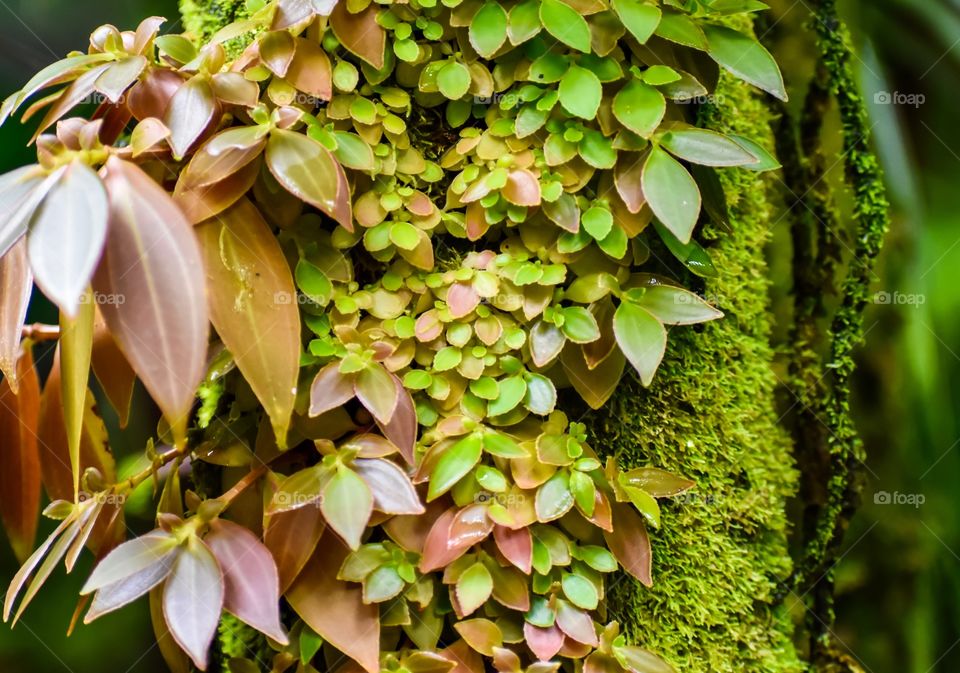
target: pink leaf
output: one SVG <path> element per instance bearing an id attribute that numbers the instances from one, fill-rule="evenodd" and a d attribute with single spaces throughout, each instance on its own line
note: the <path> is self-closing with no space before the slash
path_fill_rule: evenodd
<path id="1" fill-rule="evenodd" d="M 264 541 L 275 560 L 279 576 L 281 592 L 285 592 L 295 579 L 311 556 L 324 530 L 326 523 L 317 507 L 305 507 L 271 515 L 264 535 Z"/>
<path id="2" fill-rule="evenodd" d="M 574 606 L 567 601 L 558 599 L 556 623 L 560 630 L 570 638 L 578 642 L 590 645 L 597 646 L 599 643 L 593 621 L 589 613 Z"/>
<path id="3" fill-rule="evenodd" d="M 96 592 L 90 608 L 84 618 L 84 623 L 88 624 L 98 617 L 118 609 L 141 597 L 165 579 L 169 575 L 177 554 L 168 554 L 149 565 L 117 582 L 104 586 Z"/>
<path id="4" fill-rule="evenodd" d="M 215 635 L 224 601 L 224 579 L 217 561 L 207 546 L 197 538 L 192 538 L 187 546 L 179 554 L 164 588 L 163 597 L 163 613 L 171 634 L 200 670 L 206 670 L 208 649 Z"/>
<path id="5" fill-rule="evenodd" d="M 317 416 L 330 410 L 341 406 L 355 396 L 352 377 L 341 373 L 339 369 L 339 362 L 334 361 L 328 364 L 319 371 L 312 384 L 311 388 L 310 407 L 309 412 L 310 416 Z"/>
<path id="6" fill-rule="evenodd" d="M 464 283 L 454 283 L 449 289 L 446 296 L 446 302 L 449 308 L 452 318 L 457 319 L 461 318 L 471 313 L 479 304 L 480 298 L 477 292 L 471 285 Z"/>
<path id="7" fill-rule="evenodd" d="M 516 530 L 500 525 L 494 527 L 493 533 L 496 544 L 499 550 L 508 561 L 526 574 L 530 574 L 532 561 L 532 538 L 529 528 L 525 527 Z"/>
<path id="8" fill-rule="evenodd" d="M 529 648 L 540 661 L 548 661 L 559 652 L 564 642 L 564 633 L 555 625 L 544 628 L 525 622 L 523 627 L 524 637 Z"/>
<path id="9" fill-rule="evenodd" d="M 172 556 L 177 549 L 177 541 L 174 535 L 160 530 L 156 530 L 122 544 L 110 552 L 96 567 L 81 590 L 81 594 L 87 594 L 121 581 L 154 565 Z"/>
<path id="10" fill-rule="evenodd" d="M 415 461 L 414 452 L 417 436 L 418 422 L 412 398 L 398 377 L 392 376 L 397 392 L 397 403 L 392 417 L 388 423 L 377 423 L 383 433 L 398 449 L 408 464 L 413 465 Z"/>
<path id="11" fill-rule="evenodd" d="M 358 458 L 353 461 L 353 467 L 369 487 L 373 495 L 375 509 L 388 514 L 422 514 L 425 510 L 408 476 L 395 464 L 389 460 L 377 459 L 366 459 Z"/>
<path id="12" fill-rule="evenodd" d="M 604 538 L 608 547 L 626 571 L 646 586 L 652 586 L 651 566 L 652 556 L 650 541 L 645 524 L 639 514 L 629 506 L 623 503 L 612 503 L 613 528 L 612 532 L 604 531 Z"/>
<path id="13" fill-rule="evenodd" d="M 211 525 L 211 532 L 204 538 L 217 560 L 223 572 L 225 589 L 224 608 L 244 622 L 283 645 L 289 641 L 280 623 L 279 612 L 279 580 L 277 567 L 269 551 L 252 532 L 242 526 L 227 520 L 216 520 Z"/>

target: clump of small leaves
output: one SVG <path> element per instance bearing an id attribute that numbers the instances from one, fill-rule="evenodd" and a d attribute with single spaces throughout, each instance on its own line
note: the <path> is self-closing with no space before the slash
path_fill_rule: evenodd
<path id="1" fill-rule="evenodd" d="M 692 114 L 721 67 L 780 98 L 786 96 L 776 63 L 753 38 L 722 25 L 726 16 L 764 8 L 753 0 L 413 0 L 406 2 L 271 0 L 198 46 L 185 35 L 157 35 L 162 19 L 150 18 L 131 33 L 104 26 L 92 33 L 90 47 L 44 69 L 2 104 L 0 117 L 43 115 L 35 138 L 39 163 L 0 176 L 0 365 L 11 404 L 0 409 L 0 473 L 17 475 L 16 484 L 0 489 L 2 520 L 24 564 L 6 595 L 3 617 L 17 619 L 61 559 L 70 571 L 86 546 L 100 559 L 82 590 L 86 622 L 149 593 L 158 640 L 172 669 L 203 668 L 223 610 L 265 634 L 275 652 L 272 670 L 312 671 L 343 653 L 368 673 L 567 671 L 661 673 L 672 667 L 604 621 L 605 576 L 622 568 L 647 586 L 653 582 L 648 528 L 660 526 L 659 501 L 690 489 L 693 482 L 650 466 L 622 472 L 613 461 L 603 464 L 557 401 L 566 388 L 597 409 L 612 395 L 628 363 L 649 386 L 667 347 L 667 327 L 720 319 L 723 313 L 670 278 L 648 258 L 655 237 L 696 275 L 718 273 L 692 234 L 714 195 L 709 167 L 774 168 L 777 163 L 753 141 L 696 128 Z M 164 414 L 142 472 L 119 480 L 88 382 L 90 369 L 123 423 L 137 378 Z M 162 483 L 155 531 L 124 542 L 123 503 L 128 494 L 150 479 Z M 61 309 L 60 327 L 36 334 L 22 324 L 33 283 Z M 59 337 L 56 363 L 42 390 L 32 366 L 32 338 Z M 61 524 L 32 554 L 42 484 L 52 502 L 44 513 Z M 196 478 L 200 463 L 225 467 L 218 484 Z M 78 103 L 99 102 L 91 120 L 68 116 Z M 248 45 L 230 59 L 224 43 Z M 296 615 L 282 622 L 281 601 Z"/>

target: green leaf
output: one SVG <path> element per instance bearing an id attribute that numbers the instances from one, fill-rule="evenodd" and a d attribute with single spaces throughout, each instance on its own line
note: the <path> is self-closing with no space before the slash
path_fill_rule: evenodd
<path id="1" fill-rule="evenodd" d="M 300 259 L 295 269 L 296 284 L 307 297 L 321 306 L 325 306 L 330 301 L 333 290 L 332 284 L 326 274 L 318 267 L 306 259 Z"/>
<path id="2" fill-rule="evenodd" d="M 638 80 L 632 80 L 617 93 L 613 101 L 613 112 L 616 118 L 628 129 L 645 138 L 649 138 L 659 125 L 664 116 L 666 108 L 666 102 L 662 93 L 656 89 Z"/>
<path id="3" fill-rule="evenodd" d="M 684 14 L 672 12 L 665 12 L 661 18 L 656 30 L 657 35 L 673 42 L 703 51 L 707 51 L 707 41 L 699 25 L 688 16 Z"/>
<path id="4" fill-rule="evenodd" d="M 483 448 L 489 454 L 503 458 L 525 458 L 529 456 L 513 439 L 503 434 L 491 430 L 483 433 Z"/>
<path id="5" fill-rule="evenodd" d="M 602 85 L 598 77 L 591 71 L 576 65 L 571 65 L 560 81 L 559 90 L 559 100 L 562 106 L 569 114 L 583 119 L 590 120 L 595 118 L 603 95 Z"/>
<path id="6" fill-rule="evenodd" d="M 752 37 L 723 26 L 704 24 L 702 27 L 708 43 L 708 55 L 722 67 L 741 79 L 768 92 L 785 102 L 788 98 L 781 73 L 772 55 Z"/>
<path id="7" fill-rule="evenodd" d="M 570 489 L 574 496 L 575 501 L 580 510 L 587 516 L 593 516 L 595 510 L 596 500 L 596 488 L 595 484 L 590 476 L 580 471 L 575 470 L 571 472 L 570 481 Z"/>
<path id="8" fill-rule="evenodd" d="M 656 220 L 653 225 L 663 241 L 672 254 L 692 272 L 700 277 L 711 278 L 716 277 L 718 273 L 708 253 L 696 241 L 692 240 L 685 244 L 679 241 L 676 236 Z"/>
<path id="9" fill-rule="evenodd" d="M 560 0 L 542 0 L 539 12 L 541 22 L 548 33 L 561 42 L 583 53 L 589 53 L 591 49 L 591 36 L 589 27 L 585 19 L 574 9 Z"/>
<path id="10" fill-rule="evenodd" d="M 383 602 L 395 597 L 404 589 L 405 583 L 393 565 L 385 565 L 378 568 L 363 580 L 363 602 L 368 604 Z"/>
<path id="11" fill-rule="evenodd" d="M 600 337 L 599 327 L 592 313 L 584 307 L 573 306 L 563 309 L 562 314 L 564 319 L 561 330 L 570 341 L 581 344 L 593 342 Z"/>
<path id="12" fill-rule="evenodd" d="M 364 171 L 372 171 L 375 167 L 375 159 L 371 147 L 356 134 L 342 131 L 333 131 L 337 144 L 335 155 L 340 164 L 347 168 Z"/>
<path id="13" fill-rule="evenodd" d="M 753 155 L 758 160 L 754 163 L 745 165 L 746 168 L 753 171 L 760 172 L 779 169 L 781 166 L 780 161 L 767 150 L 752 139 L 737 135 L 730 135 L 729 138 L 738 144 L 746 151 Z"/>
<path id="14" fill-rule="evenodd" d="M 483 447 L 482 436 L 478 433 L 472 433 L 445 450 L 438 461 L 430 476 L 427 501 L 432 501 L 446 492 L 474 468 L 480 459 Z"/>
<path id="15" fill-rule="evenodd" d="M 688 171 L 665 151 L 655 146 L 651 150 L 643 169 L 641 180 L 643 192 L 654 214 L 682 243 L 690 242 L 691 235 L 699 217 L 701 205 L 700 191 L 695 181 Z"/>
<path id="16" fill-rule="evenodd" d="M 580 558 L 589 566 L 599 572 L 607 573 L 616 571 L 618 567 L 617 561 L 614 555 L 608 550 L 603 547 L 592 545 L 580 546 L 578 552 Z"/>
<path id="17" fill-rule="evenodd" d="M 373 497 L 365 481 L 351 469 L 340 465 L 325 486 L 320 504 L 324 517 L 333 530 L 354 550 L 358 549 L 373 507 Z"/>
<path id="18" fill-rule="evenodd" d="M 617 342 L 621 350 L 637 371 L 644 386 L 649 386 L 665 352 L 667 337 L 665 327 L 647 310 L 628 301 L 623 301 L 614 313 L 614 331 Z"/>
<path id="19" fill-rule="evenodd" d="M 749 165 L 757 163 L 757 158 L 733 140 L 713 131 L 691 127 L 671 130 L 659 137 L 660 145 L 677 157 L 696 164 L 716 167 Z"/>
<path id="20" fill-rule="evenodd" d="M 627 485 L 622 485 L 621 487 L 637 510 L 641 513 L 648 522 L 656 528 L 659 528 L 661 519 L 660 508 L 656 500 L 644 490 Z"/>
<path id="21" fill-rule="evenodd" d="M 578 607 L 588 610 L 592 610 L 596 608 L 599 602 L 599 596 L 596 588 L 592 582 L 582 576 L 571 573 L 564 573 L 561 580 L 561 585 L 565 595 L 568 600 Z"/>
<path id="22" fill-rule="evenodd" d="M 379 423 L 386 425 L 391 421 L 399 401 L 398 389 L 393 377 L 382 364 L 374 362 L 362 369 L 355 380 L 355 392 L 362 405 L 372 414 Z"/>
<path id="23" fill-rule="evenodd" d="M 535 507 L 538 521 L 544 523 L 558 519 L 568 512 L 574 506 L 574 497 L 569 487 L 569 473 L 562 468 L 537 489 L 535 501 Z"/>
<path id="24" fill-rule="evenodd" d="M 597 206 L 593 206 L 584 213 L 582 217 L 581 223 L 585 230 L 596 240 L 601 240 L 609 234 L 613 227 L 613 216 L 609 209 Z"/>
<path id="25" fill-rule="evenodd" d="M 74 496 L 78 495 L 81 472 L 81 455 L 84 419 L 87 395 L 91 394 L 88 388 L 92 352 L 95 310 L 92 294 L 88 292 L 76 315 L 72 318 L 64 313 L 60 315 L 61 337 L 61 402 L 63 409 L 64 428 L 69 452 L 73 480 Z"/>
<path id="26" fill-rule="evenodd" d="M 486 58 L 493 56 L 506 41 L 508 17 L 506 12 L 498 2 L 490 1 L 483 5 L 474 16 L 469 28 L 469 41 L 478 54 Z"/>
<path id="27" fill-rule="evenodd" d="M 539 15 L 539 2 L 535 0 L 527 0 L 513 7 L 509 13 L 507 32 L 511 43 L 518 45 L 536 36 L 541 30 L 542 26 Z"/>
<path id="28" fill-rule="evenodd" d="M 493 580 L 491 574 L 484 564 L 478 561 L 465 570 L 458 579 L 455 588 L 457 599 L 464 615 L 468 615 L 474 612 L 488 600 L 493 590 Z"/>
<path id="29" fill-rule="evenodd" d="M 527 385 L 521 375 L 513 375 L 499 381 L 500 396 L 488 405 L 488 416 L 496 416 L 507 413 L 517 407 L 523 399 L 526 393 Z"/>
<path id="30" fill-rule="evenodd" d="M 442 67 L 437 75 L 437 84 L 441 93 L 447 98 L 451 100 L 458 100 L 467 94 L 471 81 L 471 75 L 469 70 L 466 65 L 455 61 L 450 61 Z"/>
<path id="31" fill-rule="evenodd" d="M 549 378 L 540 374 L 530 374 L 527 380 L 527 391 L 524 400 L 524 405 L 530 412 L 544 416 L 549 415 L 555 409 L 557 398 L 557 392 L 554 384 Z"/>
<path id="32" fill-rule="evenodd" d="M 641 306 L 663 323 L 673 325 L 689 325 L 722 318 L 724 314 L 713 307 L 697 295 L 684 289 L 666 285 L 659 285 L 646 288 L 642 296 L 636 303 Z"/>
<path id="33" fill-rule="evenodd" d="M 93 170 L 79 161 L 74 161 L 67 168 L 33 215 L 27 240 L 28 254 L 35 281 L 45 295 L 69 316 L 75 316 L 82 297 L 101 255 L 107 232 L 107 196 L 101 180 Z"/>
<path id="34" fill-rule="evenodd" d="M 661 658 L 645 649 L 633 646 L 616 646 L 613 651 L 617 659 L 629 673 L 676 673 L 675 669 Z"/>
<path id="35" fill-rule="evenodd" d="M 661 19 L 661 12 L 659 8 L 638 0 L 614 0 L 612 6 L 629 32 L 642 44 L 646 42 L 655 31 Z"/>
<path id="36" fill-rule="evenodd" d="M 390 225 L 389 237 L 391 242 L 396 246 L 404 250 L 414 250 L 418 245 L 420 241 L 420 235 L 416 227 L 408 222 L 399 221 Z"/>

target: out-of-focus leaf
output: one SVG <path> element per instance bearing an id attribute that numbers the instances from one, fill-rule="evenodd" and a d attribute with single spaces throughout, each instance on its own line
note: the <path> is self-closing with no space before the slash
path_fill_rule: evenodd
<path id="1" fill-rule="evenodd" d="M 186 81 L 172 97 L 163 120 L 171 132 L 169 142 L 175 158 L 178 160 L 182 159 L 211 123 L 217 111 L 217 102 L 209 78 L 203 75 L 197 75 Z"/>
<path id="2" fill-rule="evenodd" d="M 141 55 L 134 55 L 123 58 L 112 64 L 101 73 L 95 82 L 96 90 L 103 94 L 111 103 L 117 103 L 128 88 L 137 81 L 147 64 L 147 59 Z"/>
<path id="3" fill-rule="evenodd" d="M 768 92 L 783 101 L 787 101 L 787 95 L 781 73 L 775 60 L 763 46 L 753 38 L 725 26 L 701 24 L 708 43 L 707 53 L 721 66 L 739 78 Z"/>
<path id="4" fill-rule="evenodd" d="M 75 160 L 67 168 L 39 206 L 31 219 L 27 247 L 34 279 L 44 294 L 69 316 L 76 316 L 78 306 L 102 251 L 107 232 L 107 195 L 100 180 L 90 167 Z"/>
<path id="5" fill-rule="evenodd" d="M 296 293 L 290 268 L 277 240 L 255 206 L 245 198 L 217 217 L 198 226 L 196 230 L 205 264 L 210 313 L 214 327 L 269 416 L 278 442 L 283 448 L 295 400 L 300 352 L 300 320 L 297 305 L 293 300 Z"/>
<path id="6" fill-rule="evenodd" d="M 74 500 L 77 497 L 81 472 L 80 461 L 81 441 L 92 353 L 95 307 L 92 297 L 88 292 L 84 301 L 80 303 L 77 315 L 73 319 L 61 313 L 60 325 L 61 329 L 60 349 L 61 381 L 61 397 L 66 435 L 72 472 L 73 492 Z"/>
<path id="7" fill-rule="evenodd" d="M 351 469 L 339 466 L 324 488 L 321 503 L 321 509 L 328 525 L 347 542 L 351 549 L 357 549 L 372 512 L 374 500 L 370 489 L 361 477 Z"/>
<path id="8" fill-rule="evenodd" d="M 162 587 L 155 587 L 149 593 L 149 602 L 151 622 L 158 648 L 165 662 L 170 669 L 171 673 L 191 673 L 192 668 L 189 659 L 173 638 L 163 618 L 162 599 Z"/>
<path id="9" fill-rule="evenodd" d="M 278 129 L 271 132 L 266 151 L 267 164 L 272 174 L 283 187 L 302 200 L 314 206 L 335 219 L 348 231 L 353 231 L 352 216 L 346 217 L 340 212 L 340 202 L 345 200 L 349 204 L 349 194 L 341 190 L 338 165 L 330 152 L 316 141 L 304 134 Z"/>
<path id="10" fill-rule="evenodd" d="M 389 514 L 422 514 L 425 510 L 409 478 L 399 467 L 389 460 L 357 458 L 353 462 L 353 467 L 368 486 L 373 496 L 373 509 Z"/>
<path id="11" fill-rule="evenodd" d="M 318 507 L 304 507 L 288 511 L 271 514 L 264 533 L 264 542 L 273 556 L 278 570 L 281 592 L 285 592 L 310 558 L 325 528 L 325 521 Z"/>
<path id="12" fill-rule="evenodd" d="M 31 351 L 24 349 L 16 364 L 19 387 L 16 393 L 12 390 L 9 379 L 5 377 L 0 383 L 0 470 L 0 513 L 7 536 L 18 560 L 23 563 L 30 554 L 35 540 L 40 506 L 41 469 L 37 439 L 40 403 L 40 389 Z"/>
<path id="13" fill-rule="evenodd" d="M 41 90 L 57 83 L 67 82 L 74 79 L 90 67 L 106 61 L 116 59 L 116 55 L 112 53 L 95 53 L 93 54 L 80 54 L 62 59 L 51 64 L 41 70 L 30 79 L 21 90 L 13 93 L 5 100 L 0 108 L 0 124 L 4 121 L 19 108 L 22 103 Z"/>
<path id="14" fill-rule="evenodd" d="M 186 547 L 179 552 L 163 589 L 163 615 L 173 637 L 200 670 L 205 670 L 207 665 L 207 652 L 216 631 L 224 601 L 224 579 L 217 561 L 207 546 L 197 538 L 191 538 Z"/>
<path id="15" fill-rule="evenodd" d="M 614 654 L 620 664 L 631 673 L 675 673 L 675 669 L 660 657 L 645 649 L 634 646 L 622 645 L 614 647 Z"/>
<path id="16" fill-rule="evenodd" d="M 280 623 L 279 608 L 279 581 L 277 567 L 269 551 L 254 534 L 244 527 L 230 521 L 220 519 L 212 522 L 210 532 L 204 539 L 222 569 L 224 578 L 224 609 L 281 644 L 285 644 L 289 641 Z"/>
<path id="17" fill-rule="evenodd" d="M 625 359 L 622 353 L 616 350 L 591 370 L 588 366 L 581 347 L 570 345 L 561 353 L 561 363 L 568 378 L 575 389 L 589 406 L 594 409 L 600 409 L 614 392 L 621 377 L 625 363 Z"/>
<path id="18" fill-rule="evenodd" d="M 386 48 L 386 32 L 377 21 L 378 9 L 376 5 L 369 5 L 361 12 L 352 15 L 348 10 L 346 2 L 338 2 L 330 15 L 329 21 L 335 35 L 342 45 L 349 51 L 362 59 L 378 70 L 383 68 Z"/>
<path id="19" fill-rule="evenodd" d="M 643 191 L 649 205 L 659 220 L 683 243 L 689 242 L 691 235 L 699 217 L 701 205 L 701 196 L 697 184 L 687 170 L 666 152 L 655 146 L 651 150 L 643 169 L 642 180 Z"/>
<path id="20" fill-rule="evenodd" d="M 111 205 L 109 230 L 104 257 L 94 277 L 94 289 L 114 300 L 101 306 L 104 319 L 130 363 L 167 418 L 177 438 L 182 440 L 196 388 L 203 376 L 206 364 L 208 321 L 202 258 L 193 230 L 165 191 L 136 166 L 113 157 L 107 161 L 105 182 Z"/>
<path id="21" fill-rule="evenodd" d="M 604 538 L 608 547 L 625 570 L 646 586 L 652 586 L 651 565 L 652 553 L 646 527 L 641 517 L 628 504 L 612 502 L 611 507 L 613 515 L 613 531 L 604 531 Z"/>
<path id="22" fill-rule="evenodd" d="M 309 627 L 328 642 L 362 666 L 369 673 L 380 673 L 379 657 L 380 633 L 379 607 L 375 604 L 364 604 L 361 589 L 357 586 L 337 579 L 337 572 L 350 550 L 335 536 L 327 534 L 317 546 L 316 551 L 286 595 L 288 602 Z"/>
<path id="23" fill-rule="evenodd" d="M 0 299 L 0 373 L 13 394 L 17 394 L 19 388 L 18 363 L 21 346 L 21 336 L 32 291 L 32 277 L 28 263 L 25 240 L 21 240 L 0 258 L 0 285 L 3 289 Z"/>
<path id="24" fill-rule="evenodd" d="M 695 482 L 658 468 L 650 467 L 641 467 L 632 469 L 624 473 L 621 478 L 629 485 L 643 490 L 652 496 L 658 498 L 675 496 L 688 490 L 694 486 Z"/>

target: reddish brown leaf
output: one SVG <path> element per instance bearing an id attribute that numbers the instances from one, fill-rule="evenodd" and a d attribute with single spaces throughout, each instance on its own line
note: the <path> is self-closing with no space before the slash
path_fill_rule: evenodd
<path id="1" fill-rule="evenodd" d="M 297 293 L 289 266 L 277 239 L 254 205 L 245 198 L 216 218 L 196 228 L 205 263 L 210 316 L 219 335 L 269 416 L 279 445 L 284 447 L 295 400 L 300 356 L 300 319 L 297 304 L 290 300 Z"/>
<path id="2" fill-rule="evenodd" d="M 26 348 L 17 363 L 17 377 L 20 383 L 18 393 L 14 393 L 7 378 L 0 382 L 0 513 L 7 536 L 18 559 L 22 562 L 31 554 L 35 538 L 39 513 L 41 474 L 37 437 L 39 419 L 40 397 L 39 383 L 30 350 Z"/>
<path id="3" fill-rule="evenodd" d="M 288 602 L 310 628 L 335 647 L 357 662 L 369 673 L 380 673 L 379 658 L 380 627 L 378 606 L 363 604 L 361 587 L 335 578 L 349 550 L 336 536 L 328 533 L 317 547 L 316 552 L 287 593 Z"/>
<path id="4" fill-rule="evenodd" d="M 515 169 L 508 174 L 507 183 L 501 191 L 504 198 L 515 205 L 530 207 L 541 205 L 541 190 L 538 178 L 531 171 L 524 169 Z"/>
<path id="5" fill-rule="evenodd" d="M 285 30 L 275 30 L 263 34 L 258 41 L 259 54 L 263 64 L 272 72 L 279 77 L 285 77 L 292 61 L 297 44 L 289 31 Z"/>
<path id="6" fill-rule="evenodd" d="M 310 416 L 317 416 L 342 405 L 353 398 L 355 394 L 352 377 L 341 373 L 339 369 L 339 362 L 334 361 L 323 367 L 318 373 L 311 386 L 310 408 L 309 412 Z"/>
<path id="7" fill-rule="evenodd" d="M 439 651 L 439 655 L 455 663 L 454 668 L 450 670 L 450 673 L 485 673 L 485 668 L 482 657 L 468 645 L 465 640 L 460 639 L 448 647 Z"/>
<path id="8" fill-rule="evenodd" d="M 330 60 L 318 42 L 302 38 L 296 38 L 296 49 L 286 75 L 286 80 L 300 91 L 324 101 L 329 101 L 332 96 L 332 76 Z"/>
<path id="9" fill-rule="evenodd" d="M 151 117 L 163 119 L 170 101 L 174 95 L 184 83 L 184 77 L 177 72 L 169 69 L 148 66 L 148 70 L 138 83 L 131 88 L 127 96 L 127 107 L 136 119 L 143 120 Z"/>
<path id="10" fill-rule="evenodd" d="M 398 402 L 399 397 L 397 388 L 394 383 L 393 377 L 384 366 L 378 363 L 372 363 L 359 372 L 354 379 L 354 392 L 361 403 L 374 417 L 380 424 L 388 424 L 392 418 Z"/>
<path id="11" fill-rule="evenodd" d="M 190 223 L 196 224 L 217 216 L 235 203 L 250 191 L 256 181 L 262 164 L 257 156 L 254 160 L 239 168 L 236 172 L 217 182 L 188 189 L 182 187 L 179 181 L 172 197 Z"/>
<path id="12" fill-rule="evenodd" d="M 224 574 L 224 608 L 244 622 L 283 645 L 289 641 L 280 623 L 279 610 L 279 581 L 277 567 L 269 551 L 254 534 L 242 526 L 226 520 L 216 520 L 211 525 L 211 531 L 204 539 L 216 558 Z"/>
<path id="13" fill-rule="evenodd" d="M 450 508 L 436 520 L 423 545 L 423 551 L 419 566 L 421 573 L 427 573 L 447 566 L 465 553 L 469 546 L 462 546 L 452 547 L 447 544 L 450 539 L 450 530 L 457 513 L 457 508 Z"/>
<path id="14" fill-rule="evenodd" d="M 183 84 L 170 99 L 163 120 L 172 133 L 168 139 L 175 159 L 179 160 L 187 154 L 191 146 L 197 141 L 214 119 L 218 106 L 209 77 L 202 75 L 196 75 Z"/>
<path id="15" fill-rule="evenodd" d="M 551 659 L 559 652 L 564 640 L 564 633 L 555 625 L 544 628 L 525 622 L 523 630 L 526 643 L 535 656 L 542 661 L 547 661 Z"/>
<path id="16" fill-rule="evenodd" d="M 17 393 L 19 384 L 17 373 L 17 362 L 19 358 L 22 331 L 32 290 L 32 278 L 27 259 L 25 239 L 20 239 L 4 256 L 0 257 L 0 287 L 4 288 L 0 296 L 0 373 L 8 383 L 13 393 Z"/>
<path id="17" fill-rule="evenodd" d="M 222 574 L 215 558 L 207 546 L 197 538 L 192 538 L 186 547 L 179 552 L 163 591 L 163 615 L 173 637 L 200 670 L 206 670 L 208 649 L 216 632 L 224 600 L 224 582 Z"/>
<path id="18" fill-rule="evenodd" d="M 353 461 L 353 467 L 370 489 L 373 495 L 375 509 L 388 514 L 406 514 L 415 515 L 424 513 L 425 509 L 408 477 L 399 467 L 389 460 L 358 458 Z"/>
<path id="19" fill-rule="evenodd" d="M 487 516 L 487 506 L 483 504 L 471 504 L 459 510 L 451 523 L 448 534 L 447 545 L 448 549 L 468 548 L 486 539 L 494 527 L 493 521 Z"/>
<path id="20" fill-rule="evenodd" d="M 325 522 L 318 507 L 304 507 L 270 515 L 264 535 L 264 542 L 274 558 L 278 570 L 281 593 L 285 592 L 299 574 L 311 556 L 325 528 Z"/>
<path id="21" fill-rule="evenodd" d="M 652 556 L 650 541 L 643 519 L 633 508 L 626 504 L 614 502 L 611 504 L 613 516 L 613 532 L 604 531 L 604 538 L 608 547 L 626 571 L 646 586 L 652 586 L 651 566 Z"/>
<path id="22" fill-rule="evenodd" d="M 374 5 L 370 5 L 360 13 L 352 14 L 347 10 L 347 2 L 338 2 L 329 18 L 330 24 L 337 38 L 345 48 L 377 69 L 383 68 L 384 63 L 386 44 L 386 32 L 377 21 L 378 10 Z"/>
<path id="23" fill-rule="evenodd" d="M 565 635 L 578 642 L 596 647 L 599 643 L 591 616 L 587 611 L 577 608 L 566 600 L 557 599 L 557 611 L 556 624 Z"/>
<path id="24" fill-rule="evenodd" d="M 397 404 L 392 417 L 388 423 L 384 424 L 377 421 L 378 425 L 385 436 L 396 446 L 408 464 L 413 465 L 415 461 L 414 452 L 417 438 L 418 424 L 412 397 L 398 377 L 393 376 L 394 384 L 397 389 Z"/>
<path id="25" fill-rule="evenodd" d="M 495 541 L 498 549 L 508 561 L 526 574 L 530 574 L 532 559 L 532 537 L 529 528 L 525 527 L 516 530 L 497 525 L 493 531 Z"/>
<path id="26" fill-rule="evenodd" d="M 194 398 L 194 392 L 205 372 L 208 328 L 202 257 L 192 229 L 167 193 L 139 168 L 112 156 L 106 164 L 106 184 L 111 204 L 110 226 L 104 256 L 94 278 L 94 285 L 98 292 L 117 299 L 102 306 L 104 319 L 133 367 L 166 416 L 178 439 L 183 439 L 188 414 Z"/>

